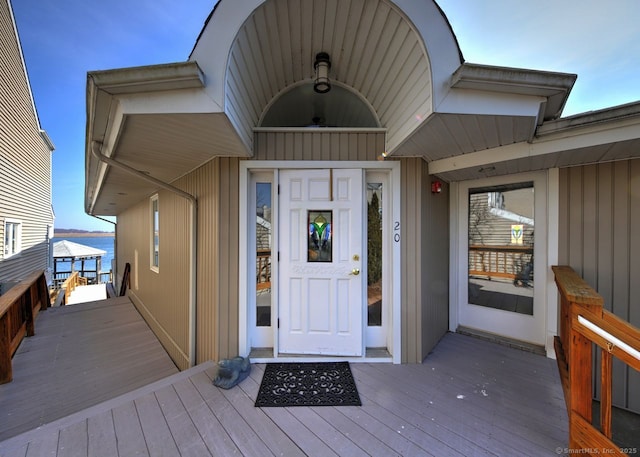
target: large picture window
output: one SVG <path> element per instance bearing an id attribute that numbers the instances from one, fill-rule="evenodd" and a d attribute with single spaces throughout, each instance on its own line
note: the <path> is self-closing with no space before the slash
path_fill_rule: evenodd
<path id="1" fill-rule="evenodd" d="M 4 234 L 5 232 L 4 257 L 6 258 L 18 254 L 21 250 L 21 240 L 22 222 L 15 220 L 7 219 L 5 221 Z"/>
<path id="2" fill-rule="evenodd" d="M 150 266 L 153 271 L 159 271 L 159 201 L 157 193 L 156 195 L 152 196 L 150 201 L 151 213 L 151 253 Z"/>

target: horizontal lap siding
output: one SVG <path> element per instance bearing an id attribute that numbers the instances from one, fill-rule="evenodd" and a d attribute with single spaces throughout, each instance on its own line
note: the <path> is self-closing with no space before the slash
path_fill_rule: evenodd
<path id="1" fill-rule="evenodd" d="M 640 159 L 570 168 L 560 170 L 560 263 L 569 265 L 604 297 L 606 308 L 621 318 L 640 328 L 640 284 L 637 279 L 640 273 L 640 241 L 637 235 L 640 224 Z M 614 387 L 613 404 L 640 412 L 640 375 L 614 359 L 613 383 Z M 594 393 L 599 397 L 599 389 Z"/>
<path id="2" fill-rule="evenodd" d="M 0 101 L 0 282 L 19 280 L 33 271 L 39 269 L 46 269 L 48 265 L 48 226 L 54 224 L 51 206 L 51 153 L 40 134 L 38 122 L 34 112 L 31 95 L 24 70 L 22 58 L 14 31 L 13 24 L 7 3 L 3 1 L 0 6 Z M 4 226 L 6 219 L 16 220 L 22 223 L 21 242 L 22 253 L 6 259 L 4 257 Z"/>

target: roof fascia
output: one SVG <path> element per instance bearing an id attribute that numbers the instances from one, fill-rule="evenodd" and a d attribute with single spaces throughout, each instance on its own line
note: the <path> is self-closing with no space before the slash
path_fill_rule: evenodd
<path id="1" fill-rule="evenodd" d="M 559 119 L 545 123 L 538 128 L 537 136 L 540 137 L 562 132 L 571 131 L 578 128 L 584 128 L 604 124 L 619 123 L 636 117 L 640 123 L 640 101 L 629 103 L 599 110 L 591 111 L 564 118 Z"/>
<path id="2" fill-rule="evenodd" d="M 133 67 L 112 70 L 88 72 L 88 76 L 98 90 L 102 90 L 113 95 L 140 93 L 192 88 L 202 88 L 205 84 L 205 78 L 196 61 L 184 62 L 149 66 Z"/>
<path id="3" fill-rule="evenodd" d="M 429 163 L 429 174 L 439 174 L 523 158 L 541 157 L 550 154 L 630 140 L 640 138 L 640 116 L 634 117 L 629 116 L 607 122 L 591 123 L 551 132 L 543 136 L 538 136 L 531 142 L 523 142 L 475 152 L 459 156 L 437 160 Z"/>
<path id="4" fill-rule="evenodd" d="M 545 97 L 549 101 L 545 104 L 542 119 L 556 119 L 561 115 L 571 90 L 578 76 L 573 74 L 554 72 L 546 72 L 534 70 L 463 63 L 454 73 L 451 78 L 451 87 L 513 94 Z"/>

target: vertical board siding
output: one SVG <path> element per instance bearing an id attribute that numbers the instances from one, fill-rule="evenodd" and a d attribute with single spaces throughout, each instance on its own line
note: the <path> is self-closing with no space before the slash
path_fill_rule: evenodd
<path id="1" fill-rule="evenodd" d="M 0 5 L 0 223 L 0 284 L 18 281 L 37 269 L 47 269 L 49 262 L 48 226 L 53 225 L 53 215 L 51 205 L 51 152 L 41 136 L 17 38 L 8 2 L 1 0 Z M 4 225 L 7 218 L 21 222 L 21 253 L 5 259 L 4 238 Z"/>
<path id="2" fill-rule="evenodd" d="M 428 354 L 447 331 L 449 307 L 448 300 L 448 240 L 449 234 L 448 201 L 448 185 L 444 182 L 441 194 L 432 194 L 430 190 L 431 184 L 427 163 L 420 158 L 402 159 L 402 192 L 401 196 L 402 204 L 401 216 L 403 245 L 402 250 L 402 363 L 420 363 Z"/>
<path id="3" fill-rule="evenodd" d="M 171 184 L 197 197 L 198 203 L 197 362 L 227 358 L 238 354 L 239 304 L 239 173 L 240 158 L 216 158 Z M 432 196 L 426 163 L 420 159 L 402 159 L 401 181 L 403 254 L 402 311 L 402 343 L 403 363 L 421 362 L 448 328 L 447 267 L 448 226 L 446 184 L 441 195 Z M 132 298 L 179 367 L 183 369 L 188 364 L 188 247 L 189 227 L 183 225 L 188 219 L 188 205 L 183 199 L 163 190 L 159 193 L 161 226 L 160 245 L 160 274 L 149 269 L 150 231 L 150 213 L 148 199 L 120 214 L 118 226 L 118 270 L 123 271 L 125 262 L 130 262 L 133 269 L 136 249 L 138 254 L 137 272 L 132 271 L 132 279 L 137 274 L 140 289 L 131 291 Z M 373 161 L 384 151 L 385 135 L 381 132 L 355 132 L 347 133 L 325 132 L 257 132 L 255 136 L 255 160 L 316 160 Z"/>
<path id="4" fill-rule="evenodd" d="M 603 296 L 606 308 L 621 318 L 640 328 L 640 284 L 637 279 L 640 273 L 640 243 L 637 238 L 637 228 L 640 223 L 640 160 L 636 159 L 610 163 L 560 169 L 560 242 L 559 263 L 569 265 Z M 640 412 L 640 375 L 633 370 L 629 370 L 620 362 L 614 359 L 613 374 L 613 402 L 617 406 Z M 595 396 L 599 397 L 599 387 L 596 382 Z"/>
<path id="5" fill-rule="evenodd" d="M 402 304 L 401 319 L 402 363 L 413 363 L 421 361 L 420 347 L 422 346 L 420 327 L 422 323 L 421 313 L 422 309 L 420 301 L 421 295 L 421 280 L 422 265 L 420 261 L 422 249 L 423 238 L 419 236 L 421 230 L 422 214 L 420 202 L 420 191 L 421 175 L 420 158 L 402 159 L 401 180 L 401 226 L 402 252 L 402 276 L 401 299 Z"/>
<path id="6" fill-rule="evenodd" d="M 159 267 L 158 272 L 152 270 L 150 265 L 151 235 L 151 212 L 148 198 L 118 216 L 117 235 L 118 239 L 117 252 L 118 271 L 123 271 L 126 263 L 131 263 L 131 289 L 129 293 L 134 303 L 176 364 L 181 369 L 187 368 L 189 364 L 188 330 L 189 302 L 188 288 L 189 280 L 189 242 L 190 227 L 188 205 L 186 200 L 167 191 L 160 191 L 158 195 L 160 227 L 159 250 Z"/>
<path id="7" fill-rule="evenodd" d="M 421 159 L 422 171 L 422 184 L 420 194 L 424 200 L 423 205 L 422 229 L 425 242 L 421 254 L 421 261 L 423 265 L 422 280 L 422 349 L 420 362 L 429 354 L 448 330 L 449 314 L 449 293 L 449 187 L 447 183 L 442 182 L 441 193 L 431 194 L 432 177 L 428 173 L 428 164 Z"/>
<path id="8" fill-rule="evenodd" d="M 432 111 L 430 64 L 419 35 L 401 11 L 386 0 L 348 0 L 337 2 L 311 2 L 307 0 L 277 0 L 263 3 L 249 16 L 240 29 L 230 49 L 225 81 L 226 111 L 246 144 L 252 144 L 252 126 L 258 126 L 265 109 L 274 99 L 296 83 L 305 82 L 309 84 L 314 76 L 313 62 L 319 49 L 328 52 L 332 60 L 331 79 L 351 87 L 369 101 L 380 119 L 381 124 L 388 127 L 388 144 L 390 149 L 397 147 L 417 126 L 416 118 L 426 118 Z"/>
<path id="9" fill-rule="evenodd" d="M 255 148 L 253 160 L 317 160 L 328 161 L 332 160 L 339 161 L 377 161 L 385 150 L 385 132 L 379 132 L 301 132 L 290 131 L 286 132 L 256 132 L 254 142 Z"/>

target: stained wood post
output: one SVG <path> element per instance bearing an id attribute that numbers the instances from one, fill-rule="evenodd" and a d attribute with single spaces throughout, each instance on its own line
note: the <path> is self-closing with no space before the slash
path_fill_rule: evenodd
<path id="1" fill-rule="evenodd" d="M 611 422 L 612 414 L 612 355 L 610 352 L 601 350 L 601 392 L 600 415 L 600 427 L 603 434 L 610 439 L 612 438 Z"/>
<path id="2" fill-rule="evenodd" d="M 12 380 L 11 339 L 9 328 L 8 315 L 6 314 L 0 316 L 0 384 L 8 383 Z"/>
<path id="3" fill-rule="evenodd" d="M 34 312 L 34 306 L 37 301 L 37 295 L 34 298 L 34 294 L 37 294 L 36 282 L 33 282 L 29 287 L 29 288 L 24 295 L 22 301 L 22 306 L 24 307 L 23 314 L 25 316 L 26 334 L 29 337 L 35 335 Z"/>

